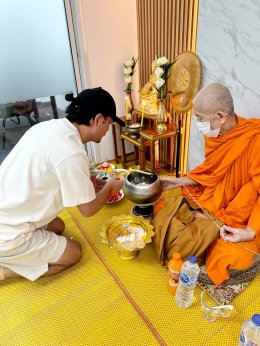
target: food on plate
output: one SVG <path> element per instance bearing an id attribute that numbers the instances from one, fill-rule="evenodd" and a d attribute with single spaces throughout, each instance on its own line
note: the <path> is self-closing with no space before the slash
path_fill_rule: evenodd
<path id="1" fill-rule="evenodd" d="M 126 175 L 127 173 L 128 175 L 128 170 L 124 169 L 115 169 L 110 172 L 111 177 L 115 177 L 114 176 L 118 177 L 122 177 Z"/>
<path id="2" fill-rule="evenodd" d="M 123 195 L 123 193 L 124 192 L 120 191 L 115 194 L 111 194 L 108 198 L 107 202 L 110 203 L 116 202 L 117 201 L 121 199 Z"/>
<path id="3" fill-rule="evenodd" d="M 109 162 L 105 162 L 101 164 L 96 167 L 97 170 L 103 170 L 105 172 L 109 172 L 114 171 L 112 170 L 116 167 L 114 165 L 107 163 Z"/>

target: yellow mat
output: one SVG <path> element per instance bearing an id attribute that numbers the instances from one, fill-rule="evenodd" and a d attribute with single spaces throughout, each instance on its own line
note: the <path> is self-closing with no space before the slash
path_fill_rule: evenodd
<path id="1" fill-rule="evenodd" d="M 34 282 L 18 279 L 1 282 L 0 309 L 0 345 L 19 345 L 78 346 L 115 345 L 140 346 L 167 345 L 171 346 L 188 345 L 235 346 L 238 342 L 238 336 L 243 320 L 260 310 L 259 275 L 250 286 L 231 302 L 236 307 L 233 315 L 227 319 L 222 318 L 211 324 L 202 318 L 199 300 L 200 289 L 196 288 L 193 305 L 187 309 L 178 308 L 173 299 L 166 291 L 167 271 L 155 261 L 152 246 L 148 245 L 142 250 L 137 258 L 131 261 L 123 261 L 113 250 L 100 242 L 99 229 L 105 220 L 119 214 L 128 213 L 133 205 L 124 198 L 121 202 L 108 205 L 93 217 L 87 219 L 81 216 L 75 207 L 61 213 L 67 227 L 65 234 L 80 241 L 83 246 L 83 257 L 80 263 L 64 272 L 52 277 L 41 278 Z"/>

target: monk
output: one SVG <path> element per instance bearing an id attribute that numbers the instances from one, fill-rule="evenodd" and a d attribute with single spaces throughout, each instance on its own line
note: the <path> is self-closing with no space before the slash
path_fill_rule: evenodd
<path id="1" fill-rule="evenodd" d="M 180 187 L 189 200 L 192 196 L 202 210 L 206 210 L 224 223 L 220 230 L 219 237 L 208 248 L 206 254 L 206 268 L 208 275 L 217 286 L 229 278 L 228 269 L 242 270 L 250 267 L 255 256 L 259 256 L 260 246 L 260 119 L 243 119 L 234 113 L 233 99 L 229 90 L 223 85 L 219 83 L 212 83 L 202 89 L 196 96 L 193 103 L 193 111 L 196 117 L 197 128 L 205 134 L 205 162 L 182 178 L 168 177 L 162 178 L 162 185 L 165 190 Z M 207 214 L 195 211 L 194 216 L 200 218 L 208 217 Z"/>

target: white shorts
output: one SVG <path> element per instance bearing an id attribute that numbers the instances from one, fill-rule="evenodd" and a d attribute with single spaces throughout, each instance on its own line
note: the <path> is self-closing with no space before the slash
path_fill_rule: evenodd
<path id="1" fill-rule="evenodd" d="M 63 254 L 67 244 L 67 239 L 63 236 L 58 235 L 44 229 L 36 229 L 33 233 L 31 238 L 21 245 L 16 248 L 6 251 L 0 251 L 0 266 L 6 267 L 20 275 L 32 281 L 33 281 L 48 271 L 48 264 L 57 262 Z"/>

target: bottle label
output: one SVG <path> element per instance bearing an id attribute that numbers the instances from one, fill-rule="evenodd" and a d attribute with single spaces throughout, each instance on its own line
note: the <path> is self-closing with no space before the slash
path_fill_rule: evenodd
<path id="1" fill-rule="evenodd" d="M 197 277 L 195 278 L 191 278 L 188 276 L 183 272 L 181 272 L 180 275 L 180 280 L 182 283 L 183 284 L 187 286 L 195 286 L 197 281 Z"/>
<path id="2" fill-rule="evenodd" d="M 258 345 L 254 343 L 247 339 L 242 330 L 240 336 L 240 343 L 241 341 L 242 345 L 247 346 L 256 346 Z"/>
<path id="3" fill-rule="evenodd" d="M 178 281 L 176 281 L 171 279 L 170 278 L 168 282 L 170 287 L 177 287 L 178 285 Z"/>
<path id="4" fill-rule="evenodd" d="M 181 271 L 177 271 L 169 269 L 169 274 L 172 280 L 178 281 L 179 280 L 180 272 Z"/>

